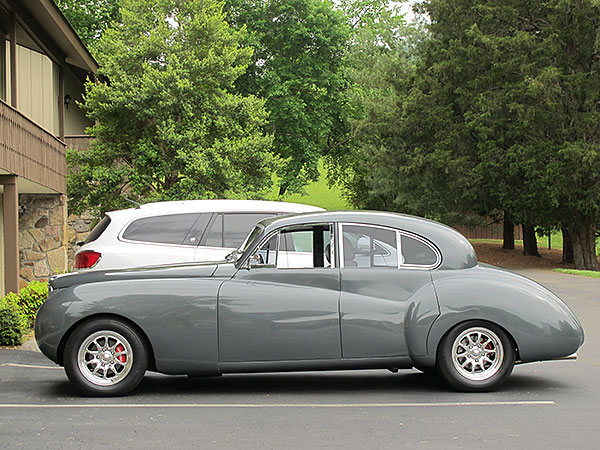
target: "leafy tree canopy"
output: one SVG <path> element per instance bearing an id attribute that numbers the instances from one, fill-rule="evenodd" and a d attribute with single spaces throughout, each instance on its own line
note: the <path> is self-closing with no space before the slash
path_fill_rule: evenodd
<path id="1" fill-rule="evenodd" d="M 252 49 L 240 46 L 244 31 L 234 31 L 227 23 L 220 3 L 214 0 L 122 0 L 122 23 L 105 31 L 98 46 L 98 58 L 101 68 L 99 82 L 86 84 L 85 106 L 90 118 L 97 122 L 89 131 L 97 138 L 88 152 L 69 152 L 69 162 L 75 168 L 68 178 L 71 209 L 104 211 L 128 205 L 123 198 L 129 196 L 142 202 L 165 200 L 225 197 L 257 197 L 269 188 L 277 161 L 271 153 L 272 137 L 263 130 L 268 120 L 263 101 L 253 96 L 233 93 L 233 84 L 245 71 L 252 57 Z"/>
<path id="2" fill-rule="evenodd" d="M 84 43 L 88 47 L 92 53 L 95 53 L 97 42 L 102 35 L 105 29 L 118 23 L 121 19 L 119 10 L 120 6 L 120 0 L 54 0 L 63 13 Z"/>
<path id="3" fill-rule="evenodd" d="M 347 140 L 348 136 L 346 89 L 347 85 L 343 70 L 344 57 L 351 33 L 347 21 L 341 12 L 334 10 L 332 2 L 321 0 L 225 0 L 229 23 L 238 30 L 247 29 L 248 33 L 244 41 L 244 48 L 255 48 L 253 59 L 246 73 L 237 80 L 236 87 L 241 94 L 253 94 L 265 99 L 265 105 L 269 113 L 269 124 L 274 136 L 274 147 L 276 152 L 285 162 L 279 173 L 281 177 L 280 193 L 298 191 L 308 182 L 318 178 L 318 164 L 321 157 Z"/>

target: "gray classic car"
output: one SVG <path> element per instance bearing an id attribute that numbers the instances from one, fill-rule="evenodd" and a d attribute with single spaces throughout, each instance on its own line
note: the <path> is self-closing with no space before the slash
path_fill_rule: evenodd
<path id="1" fill-rule="evenodd" d="M 51 293 L 37 315 L 35 330 L 38 346 L 47 357 L 64 367 L 69 379 L 83 394 L 103 396 L 122 395 L 137 387 L 147 370 L 170 374 L 209 376 L 229 373 L 352 369 L 406 369 L 435 370 L 454 388 L 466 391 L 488 391 L 496 388 L 511 374 L 514 364 L 569 357 L 583 344 L 584 334 L 580 322 L 559 298 L 540 285 L 521 276 L 479 263 L 471 244 L 453 229 L 432 221 L 399 214 L 371 212 L 321 212 L 260 221 L 239 249 L 222 262 L 69 274 L 51 279 Z"/>

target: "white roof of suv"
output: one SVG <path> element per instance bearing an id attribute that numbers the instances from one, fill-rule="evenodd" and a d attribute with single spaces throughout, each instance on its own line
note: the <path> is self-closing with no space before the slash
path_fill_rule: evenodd
<path id="1" fill-rule="evenodd" d="M 136 208 L 132 208 L 107 212 L 106 214 L 113 218 L 138 217 L 165 215 L 177 213 L 196 212 L 253 212 L 257 211 L 264 212 L 283 212 L 296 213 L 322 211 L 323 209 L 315 206 L 293 203 L 273 201 L 220 199 L 213 200 L 197 200 L 175 201 L 158 202 L 143 204 Z"/>

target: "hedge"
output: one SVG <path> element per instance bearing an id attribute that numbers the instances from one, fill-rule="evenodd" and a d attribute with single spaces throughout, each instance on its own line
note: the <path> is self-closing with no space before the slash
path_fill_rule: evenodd
<path id="1" fill-rule="evenodd" d="M 9 293 L 4 297 L 0 297 L 0 345 L 11 346 L 21 345 L 22 340 L 22 336 L 27 330 L 33 326 L 36 313 L 48 296 L 48 289 L 47 284 L 37 281 L 33 281 L 18 293 Z"/>

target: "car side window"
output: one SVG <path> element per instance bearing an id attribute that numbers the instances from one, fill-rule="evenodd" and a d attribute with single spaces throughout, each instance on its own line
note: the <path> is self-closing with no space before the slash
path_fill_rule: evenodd
<path id="1" fill-rule="evenodd" d="M 222 216 L 224 221 L 223 228 L 223 247 L 238 248 L 243 242 L 250 231 L 257 222 L 266 218 L 275 217 L 277 213 L 226 213 Z"/>
<path id="2" fill-rule="evenodd" d="M 324 268 L 332 267 L 333 254 L 331 245 L 332 225 L 312 225 L 300 228 L 286 229 L 281 230 L 273 236 L 260 247 L 250 259 L 250 265 L 254 267 L 267 266 L 274 266 L 280 269 Z M 277 252 L 272 252 L 275 247 Z"/>
<path id="3" fill-rule="evenodd" d="M 122 234 L 122 238 L 128 240 L 133 241 L 180 245 L 184 244 L 185 239 L 193 225 L 198 218 L 199 213 L 191 213 L 189 214 L 181 214 L 157 216 L 141 218 L 133 221 Z M 195 245 L 192 242 L 187 245 Z"/>
<path id="4" fill-rule="evenodd" d="M 341 258 L 343 262 L 343 267 L 373 268 L 377 267 L 384 268 L 398 268 L 399 264 L 398 255 L 398 240 L 397 231 L 379 227 L 356 225 L 348 225 L 344 224 L 342 227 L 342 247 Z"/>
<path id="5" fill-rule="evenodd" d="M 201 245 L 212 247 L 238 248 L 244 241 L 248 234 L 256 223 L 263 219 L 276 216 L 276 213 L 219 213 L 215 219 L 206 234 Z"/>
<path id="6" fill-rule="evenodd" d="M 408 265 L 431 266 L 435 265 L 437 263 L 438 257 L 432 248 L 424 243 L 416 239 L 406 235 L 402 235 L 401 242 L 402 253 L 404 260 L 404 264 Z"/>

